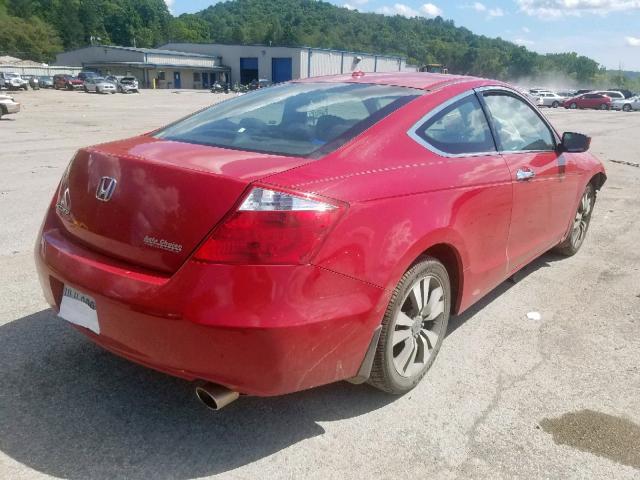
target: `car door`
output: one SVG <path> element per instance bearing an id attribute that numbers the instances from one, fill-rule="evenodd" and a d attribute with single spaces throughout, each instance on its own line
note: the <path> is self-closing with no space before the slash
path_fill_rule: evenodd
<path id="1" fill-rule="evenodd" d="M 465 288 L 475 300 L 504 280 L 507 263 L 506 251 L 511 213 L 512 189 L 509 170 L 503 158 L 498 152 L 484 112 L 475 92 L 471 90 L 433 110 L 417 123 L 408 133 L 415 141 L 442 158 L 439 163 L 445 165 L 441 170 L 436 170 L 442 177 L 439 182 L 448 187 L 440 193 L 451 203 L 450 226 L 464 242 L 468 263 L 465 279 Z M 434 158 L 425 151 L 424 159 Z"/>
<path id="2" fill-rule="evenodd" d="M 511 90 L 503 89 L 488 89 L 479 92 L 491 124 L 499 150 L 510 171 L 513 188 L 513 203 L 507 250 L 509 272 L 515 271 L 557 243 L 567 230 L 569 215 L 573 208 L 577 181 L 574 161 L 567 155 L 561 155 L 557 148 L 559 140 L 553 130 L 535 107 Z"/>
<path id="3" fill-rule="evenodd" d="M 598 94 L 588 94 L 584 96 L 586 100 L 584 108 L 598 108 L 601 102 L 602 96 Z"/>

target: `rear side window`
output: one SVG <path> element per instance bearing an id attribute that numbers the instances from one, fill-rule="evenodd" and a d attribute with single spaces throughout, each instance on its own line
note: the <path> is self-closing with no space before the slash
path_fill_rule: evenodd
<path id="1" fill-rule="evenodd" d="M 456 155 L 473 154 L 489 152 L 495 152 L 495 145 L 486 118 L 478 100 L 473 93 L 466 97 L 448 106 L 428 119 L 413 131 L 412 135 L 416 136 L 431 148 L 445 154 Z"/>
<path id="2" fill-rule="evenodd" d="M 154 135 L 158 138 L 184 142 L 260 152 L 316 158 L 335 150 L 389 114 L 423 93 L 422 91 L 409 88 L 381 85 L 346 83 L 289 83 L 255 91 L 218 104 L 167 127 Z"/>
<path id="3" fill-rule="evenodd" d="M 520 99 L 502 92 L 489 92 L 484 94 L 484 99 L 496 132 L 500 150 L 509 152 L 526 151 L 544 151 L 556 149 L 554 138 L 548 126 L 530 106 Z"/>

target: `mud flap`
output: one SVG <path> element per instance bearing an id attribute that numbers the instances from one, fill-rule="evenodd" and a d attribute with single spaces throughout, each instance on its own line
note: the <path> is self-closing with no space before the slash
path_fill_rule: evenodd
<path id="1" fill-rule="evenodd" d="M 374 331 L 368 348 L 357 375 L 347 380 L 349 382 L 353 384 L 360 384 L 364 383 L 369 379 L 381 332 L 382 325 L 379 325 Z"/>

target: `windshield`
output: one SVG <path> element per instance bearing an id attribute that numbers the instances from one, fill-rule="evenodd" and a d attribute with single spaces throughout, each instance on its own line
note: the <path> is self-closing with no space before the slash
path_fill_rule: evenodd
<path id="1" fill-rule="evenodd" d="M 125 77 L 120 80 L 121 83 L 132 83 L 136 81 L 136 79 L 132 77 Z"/>
<path id="2" fill-rule="evenodd" d="M 421 90 L 383 85 L 332 83 L 290 83 L 255 91 L 218 104 L 167 127 L 154 134 L 156 138 L 228 148 L 286 155 L 318 157 L 335 150 L 387 115 L 421 94 Z"/>

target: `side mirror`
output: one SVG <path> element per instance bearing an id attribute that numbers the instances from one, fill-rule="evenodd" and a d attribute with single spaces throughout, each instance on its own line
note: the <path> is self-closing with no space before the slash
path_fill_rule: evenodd
<path id="1" fill-rule="evenodd" d="M 591 138 L 583 134 L 572 132 L 565 132 L 562 136 L 562 142 L 560 147 L 562 152 L 575 153 L 580 153 L 585 152 L 590 148 Z"/>

